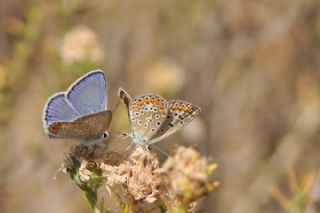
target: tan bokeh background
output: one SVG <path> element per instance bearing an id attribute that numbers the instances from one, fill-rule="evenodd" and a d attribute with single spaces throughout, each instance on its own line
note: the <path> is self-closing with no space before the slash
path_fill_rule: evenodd
<path id="1" fill-rule="evenodd" d="M 61 164 L 65 153 L 74 142 L 49 140 L 43 132 L 41 120 L 43 107 L 48 97 L 54 93 L 65 89 L 76 79 L 88 71 L 98 68 L 105 70 L 109 85 L 109 108 L 115 107 L 117 87 L 123 86 L 132 96 L 147 92 L 159 93 L 168 99 L 182 99 L 190 101 L 202 107 L 201 116 L 183 130 L 157 145 L 170 153 L 174 143 L 194 145 L 205 155 L 209 155 L 219 166 L 214 177 L 221 182 L 220 188 L 202 201 L 201 208 L 205 212 L 255 213 L 260 212 L 285 212 L 271 191 L 276 186 L 290 198 L 296 194 L 288 186 L 287 171 L 294 171 L 299 179 L 318 171 L 320 160 L 320 15 L 320 2 L 316 0 L 300 0 L 267 1 L 245 0 L 236 1 L 184 0 L 90 1 L 74 0 L 46 1 L 32 0 L 28 1 L 0 0 L 0 212 L 90 212 L 79 190 L 66 175 L 59 173 L 54 181 L 53 177 Z M 112 131 L 125 132 L 129 130 L 128 122 L 122 106 L 117 112 L 113 121 Z"/>

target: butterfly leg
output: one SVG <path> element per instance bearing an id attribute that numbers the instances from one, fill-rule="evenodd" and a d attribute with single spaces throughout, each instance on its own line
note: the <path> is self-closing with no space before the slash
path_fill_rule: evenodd
<path id="1" fill-rule="evenodd" d="M 129 152 L 131 148 L 132 148 L 134 144 L 131 143 L 121 154 L 122 155 L 127 154 L 127 156 L 131 153 Z"/>
<path id="2" fill-rule="evenodd" d="M 150 144 L 146 146 L 149 151 L 150 151 L 152 147 L 155 148 L 163 154 L 169 158 L 171 157 L 165 152 L 165 151 L 158 147 L 154 145 Z"/>

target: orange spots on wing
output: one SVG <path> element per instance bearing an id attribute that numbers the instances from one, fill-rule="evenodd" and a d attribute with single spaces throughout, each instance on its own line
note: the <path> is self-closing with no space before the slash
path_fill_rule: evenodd
<path id="1" fill-rule="evenodd" d="M 187 112 L 189 108 L 190 107 L 186 106 L 185 107 L 184 106 L 182 110 L 186 112 Z"/>
<path id="2" fill-rule="evenodd" d="M 151 103 L 155 103 L 156 99 L 155 97 L 151 97 Z"/>
<path id="3" fill-rule="evenodd" d="M 183 105 L 179 105 L 178 108 L 179 112 L 180 111 L 185 107 Z"/>
<path id="4" fill-rule="evenodd" d="M 142 106 L 144 103 L 142 99 L 138 99 L 137 101 L 137 105 L 140 106 Z"/>
<path id="5" fill-rule="evenodd" d="M 172 105 L 171 108 L 172 110 L 176 110 L 178 108 L 178 104 L 176 103 Z"/>
<path id="6" fill-rule="evenodd" d="M 155 101 L 156 104 L 158 104 L 162 101 L 158 98 L 156 98 Z"/>
<path id="7" fill-rule="evenodd" d="M 130 109 L 135 109 L 136 108 L 136 104 L 135 103 L 131 103 L 130 105 Z"/>
<path id="8" fill-rule="evenodd" d="M 61 128 L 61 125 L 58 123 L 54 124 L 53 124 L 50 129 L 51 129 L 51 132 L 55 134 L 57 134 Z"/>
<path id="9" fill-rule="evenodd" d="M 164 103 L 161 103 L 159 107 L 160 110 L 164 110 L 166 107 Z"/>
<path id="10" fill-rule="evenodd" d="M 150 97 L 146 96 L 145 98 L 144 96 L 144 102 L 147 104 L 149 104 L 151 100 L 150 101 Z"/>

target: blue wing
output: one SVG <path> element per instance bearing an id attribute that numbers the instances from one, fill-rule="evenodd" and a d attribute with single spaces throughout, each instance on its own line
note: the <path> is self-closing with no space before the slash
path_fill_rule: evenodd
<path id="1" fill-rule="evenodd" d="M 71 104 L 80 115 L 86 115 L 92 113 L 103 111 L 107 108 L 107 88 L 105 76 L 103 71 L 99 70 L 95 70 L 82 77 L 78 80 L 72 85 L 70 87 L 67 91 L 66 96 L 67 101 Z"/>
<path id="2" fill-rule="evenodd" d="M 45 125 L 47 126 L 56 121 L 69 121 L 73 120 L 78 117 L 79 117 L 79 113 L 72 108 L 65 98 L 65 95 L 62 91 L 61 93 L 57 93 L 49 98 L 47 103 L 44 109 L 45 109 L 43 119 Z"/>

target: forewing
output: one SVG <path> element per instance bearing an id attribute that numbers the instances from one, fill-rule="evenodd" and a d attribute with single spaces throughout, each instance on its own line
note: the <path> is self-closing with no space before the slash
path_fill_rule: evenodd
<path id="1" fill-rule="evenodd" d="M 131 101 L 132 103 L 132 98 L 130 96 L 123 88 L 119 88 L 118 93 L 119 98 L 123 101 L 127 108 L 128 109 L 129 109 L 129 105 Z"/>
<path id="2" fill-rule="evenodd" d="M 130 116 L 129 112 L 129 108 L 130 102 L 131 104 L 133 100 L 130 96 L 123 88 L 119 88 L 118 91 L 118 95 L 121 100 L 122 100 L 125 105 L 127 109 L 128 116 L 130 124 L 131 124 Z"/>
<path id="3" fill-rule="evenodd" d="M 84 115 L 88 114 L 102 111 L 107 108 L 107 85 L 104 73 L 100 70 L 96 70 L 91 72 L 90 72 L 78 80 L 67 90 L 66 95 L 67 99 L 76 110 L 79 114 Z"/>
<path id="4" fill-rule="evenodd" d="M 101 112 L 91 114 L 83 116 L 75 120 L 70 122 L 66 121 L 58 121 L 53 123 L 49 125 L 48 129 L 48 133 L 51 138 L 66 138 L 79 139 L 87 141 L 96 139 L 100 138 L 103 134 L 108 128 L 112 119 L 112 114 L 110 110 L 106 110 Z"/>
<path id="5" fill-rule="evenodd" d="M 163 123 L 161 127 L 157 133 L 152 139 L 149 143 L 154 143 L 159 141 L 165 138 L 179 130 L 183 127 L 189 123 L 199 114 L 201 110 L 200 107 L 186 101 L 175 100 L 173 101 L 168 102 L 168 106 L 169 110 L 167 118 Z"/>
<path id="6" fill-rule="evenodd" d="M 43 118 L 44 128 L 46 129 L 48 125 L 54 122 L 63 120 L 66 121 L 70 121 L 75 119 L 80 116 L 79 115 L 69 104 L 66 100 L 64 94 L 65 93 L 57 93 L 55 94 L 49 98 L 45 106 L 43 114 Z"/>

